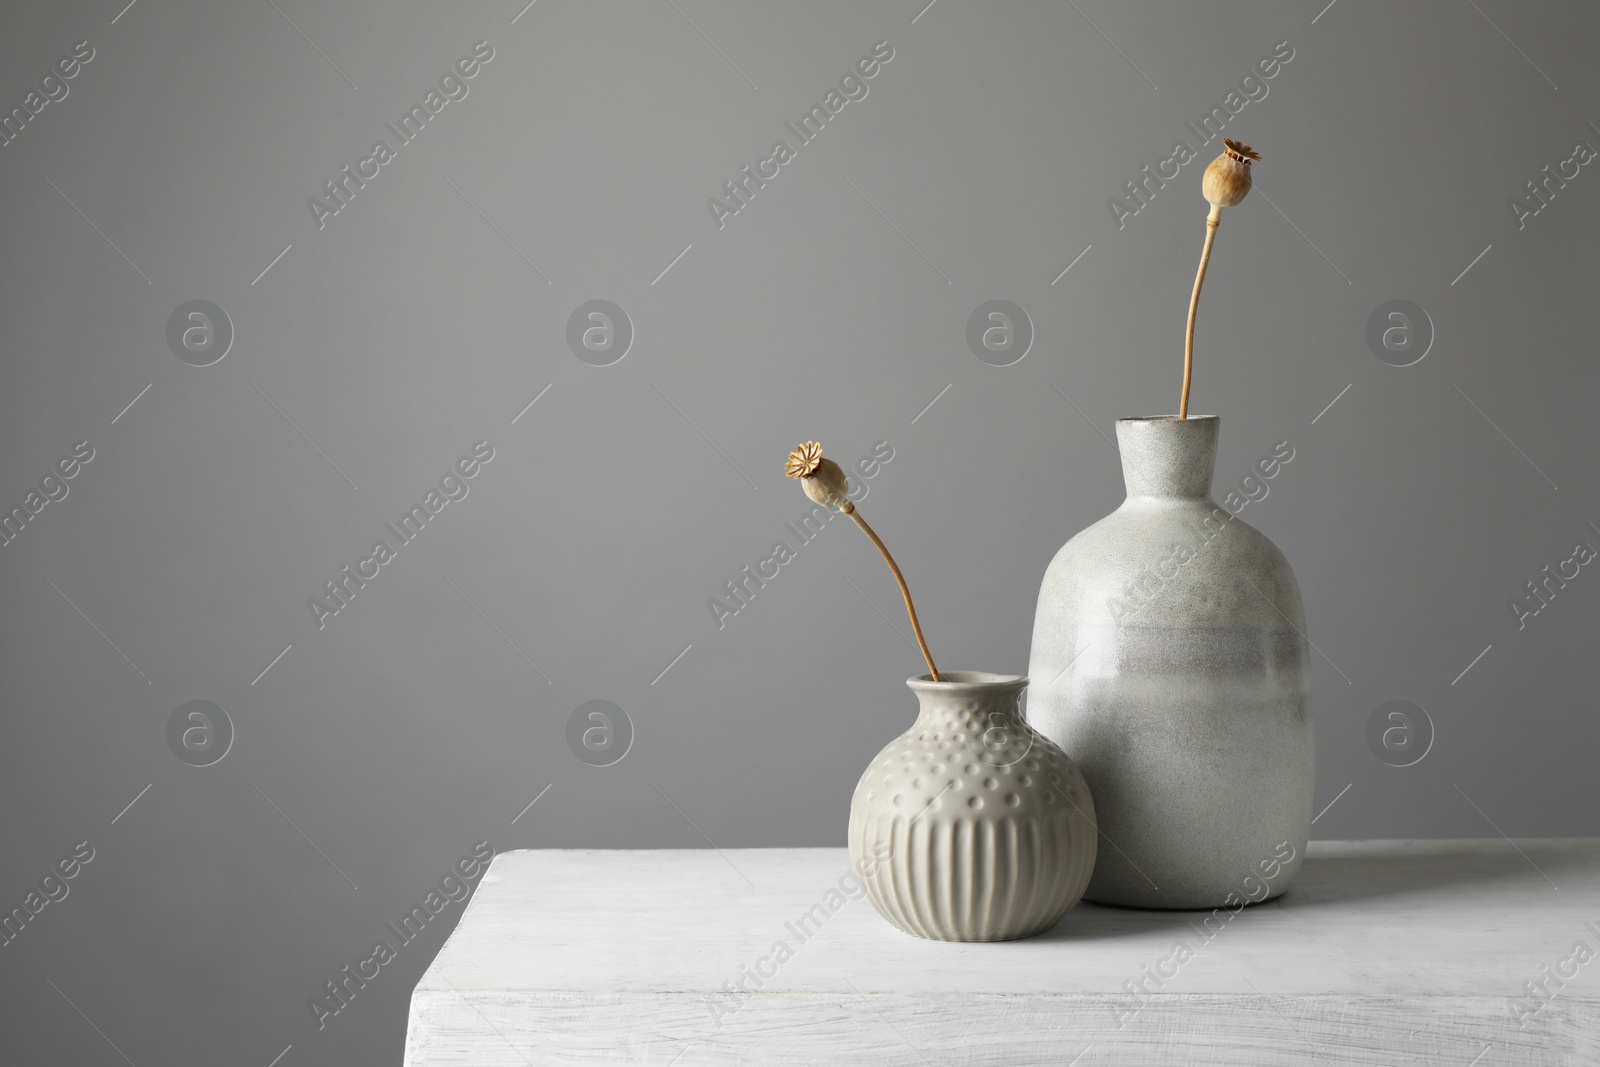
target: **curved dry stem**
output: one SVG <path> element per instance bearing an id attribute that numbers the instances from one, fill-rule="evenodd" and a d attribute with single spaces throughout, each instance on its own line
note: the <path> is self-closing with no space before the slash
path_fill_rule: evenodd
<path id="1" fill-rule="evenodd" d="M 1207 233 L 1191 297 L 1187 320 L 1183 381 L 1178 418 L 1186 419 L 1191 386 L 1193 359 L 1193 342 L 1198 302 L 1221 215 L 1221 208 L 1213 204 L 1206 220 Z"/>
<path id="2" fill-rule="evenodd" d="M 907 612 L 920 650 L 928 667 L 933 682 L 942 680 L 932 659 L 923 635 L 908 587 L 899 568 L 883 542 L 853 506 L 847 513 L 856 524 L 869 538 L 877 548 L 890 568 L 902 594 Z"/>

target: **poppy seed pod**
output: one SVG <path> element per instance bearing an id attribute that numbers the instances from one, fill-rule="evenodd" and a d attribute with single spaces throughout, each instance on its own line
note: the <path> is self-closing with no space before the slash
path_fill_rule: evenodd
<path id="1" fill-rule="evenodd" d="M 854 509 L 848 498 L 849 483 L 844 471 L 833 461 L 823 457 L 820 443 L 810 440 L 798 446 L 786 459 L 785 472 L 788 477 L 799 478 L 806 495 L 817 504 L 848 514 Z"/>
<path id="2" fill-rule="evenodd" d="M 1233 139 L 1224 138 L 1225 150 L 1206 169 L 1203 176 L 1203 193 L 1206 200 L 1216 207 L 1230 207 L 1241 203 L 1252 187 L 1251 164 L 1261 158 L 1251 147 Z"/>
<path id="3" fill-rule="evenodd" d="M 802 487 L 809 498 L 820 505 L 849 514 L 853 509 L 853 504 L 848 498 L 848 480 L 843 469 L 830 459 L 821 458 L 811 474 L 802 478 Z"/>

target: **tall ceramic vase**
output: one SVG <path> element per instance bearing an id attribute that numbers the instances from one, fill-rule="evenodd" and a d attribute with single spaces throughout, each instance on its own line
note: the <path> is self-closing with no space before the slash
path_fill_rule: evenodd
<path id="1" fill-rule="evenodd" d="M 1100 903 L 1153 908 L 1212 908 L 1274 898 L 1288 887 L 1305 852 L 1313 800 L 1314 744 L 1308 641 L 1298 584 L 1283 554 L 1264 535 L 1217 506 L 1210 497 L 1219 425 L 1217 418 L 1120 419 L 1116 428 L 1128 498 L 1116 511 L 1073 537 L 1055 556 L 1042 582 L 1032 642 L 1029 722 L 1071 754 L 1090 784 L 1105 841 L 1086 898 Z"/>
<path id="2" fill-rule="evenodd" d="M 907 681 L 920 701 L 920 715 L 910 729 L 883 749 L 862 776 L 852 799 L 848 835 L 852 869 L 874 907 L 889 923 L 914 936 L 947 941 L 995 941 L 1027 937 L 1051 929 L 1082 896 L 1096 858 L 1095 805 L 1079 771 L 1063 751 L 1024 722 L 1019 706 L 1028 678 L 979 672 L 942 672 L 942 682 L 925 675 Z"/>

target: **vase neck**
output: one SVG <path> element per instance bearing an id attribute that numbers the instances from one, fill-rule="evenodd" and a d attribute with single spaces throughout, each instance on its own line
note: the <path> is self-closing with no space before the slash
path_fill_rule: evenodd
<path id="1" fill-rule="evenodd" d="M 1022 677 L 989 675 L 982 681 L 959 681 L 951 683 L 935 683 L 913 680 L 912 688 L 916 691 L 920 704 L 917 724 L 919 728 L 978 735 L 992 728 L 1015 729 L 1021 724 L 1020 700 L 1028 680 Z M 946 677 L 973 678 L 977 672 L 953 672 Z"/>
<path id="2" fill-rule="evenodd" d="M 1119 419 L 1116 428 L 1127 494 L 1128 498 L 1209 499 L 1214 470 L 1219 424 L 1218 417 L 1206 416 L 1183 419 L 1168 417 Z"/>
<path id="3" fill-rule="evenodd" d="M 1023 721 L 1020 705 L 1020 694 L 1010 694 L 1005 696 L 965 701 L 958 701 L 945 698 L 923 698 L 916 724 L 917 728 L 970 732 L 975 736 L 993 728 L 1018 729 Z"/>

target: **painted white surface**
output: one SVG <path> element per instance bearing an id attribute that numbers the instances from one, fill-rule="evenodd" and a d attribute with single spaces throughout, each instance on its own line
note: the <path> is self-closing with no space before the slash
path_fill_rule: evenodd
<path id="1" fill-rule="evenodd" d="M 1204 912 L 1149 912 L 1079 904 L 1048 935 L 1017 942 L 970 944 L 923 941 L 894 930 L 864 901 L 836 893 L 850 886 L 845 849 L 682 851 L 537 850 L 497 856 L 460 923 L 413 993 L 406 1057 L 411 1067 L 553 1064 L 974 1064 L 1210 1064 L 1600 1064 L 1600 957 L 1585 965 L 1519 1030 L 1513 1000 L 1570 958 L 1578 941 L 1600 954 L 1600 839 L 1314 843 L 1293 889 L 1274 902 L 1212 917 L 1208 939 Z M 748 996 L 726 992 L 759 962 L 771 974 Z M 797 926 L 810 908 L 846 902 L 813 925 Z M 781 940 L 793 955 L 783 963 L 767 962 Z"/>

